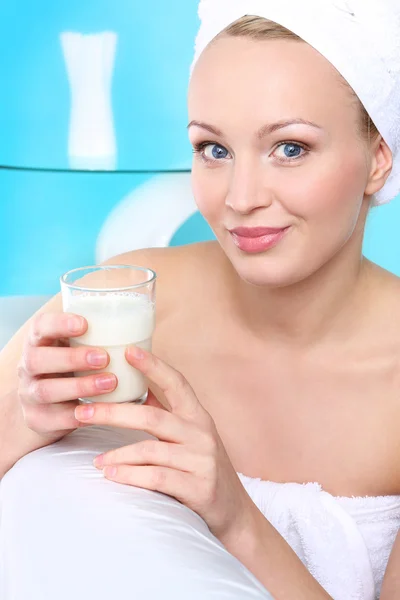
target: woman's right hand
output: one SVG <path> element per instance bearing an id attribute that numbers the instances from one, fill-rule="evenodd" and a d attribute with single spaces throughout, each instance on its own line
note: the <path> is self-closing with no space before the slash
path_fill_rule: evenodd
<path id="1" fill-rule="evenodd" d="M 74 413 L 79 397 L 91 397 L 101 395 L 114 390 L 117 384 L 115 375 L 108 373 L 95 373 L 106 368 L 110 359 L 104 349 L 84 346 L 74 348 L 69 346 L 68 338 L 78 337 L 87 331 L 87 322 L 83 317 L 67 313 L 43 313 L 34 318 L 24 346 L 22 357 L 18 369 L 18 394 L 27 427 L 35 432 L 55 440 L 61 438 L 82 425 L 75 418 Z M 74 378 L 73 372 L 93 370 L 93 374 Z"/>

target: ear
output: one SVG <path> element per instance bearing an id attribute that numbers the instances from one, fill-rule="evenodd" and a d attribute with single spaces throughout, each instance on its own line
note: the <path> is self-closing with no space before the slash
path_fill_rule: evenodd
<path id="1" fill-rule="evenodd" d="M 375 141 L 371 148 L 372 157 L 369 176 L 365 193 L 367 195 L 371 195 L 375 194 L 381 190 L 385 184 L 391 172 L 393 164 L 393 156 L 389 147 L 382 137 L 380 136 L 376 142 Z"/>

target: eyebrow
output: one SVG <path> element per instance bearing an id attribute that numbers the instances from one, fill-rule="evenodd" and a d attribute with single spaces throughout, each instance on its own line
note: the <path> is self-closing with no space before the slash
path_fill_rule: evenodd
<path id="1" fill-rule="evenodd" d="M 316 123 L 300 118 L 295 118 L 297 119 L 283 120 L 279 121 L 275 123 L 269 124 L 263 126 L 257 131 L 256 136 L 259 139 L 261 139 L 268 135 L 270 135 L 276 131 L 282 129 L 291 125 L 306 125 L 320 130 L 323 128 Z M 193 126 L 199 127 L 208 131 L 213 134 L 221 137 L 223 136 L 223 132 L 217 128 L 201 121 L 194 120 L 189 123 L 187 127 L 188 129 Z"/>

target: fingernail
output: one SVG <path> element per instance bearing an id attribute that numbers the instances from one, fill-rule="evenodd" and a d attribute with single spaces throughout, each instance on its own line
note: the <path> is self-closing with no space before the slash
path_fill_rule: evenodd
<path id="1" fill-rule="evenodd" d="M 115 377 L 111 375 L 103 375 L 95 378 L 95 385 L 97 389 L 102 390 L 109 390 L 114 388 L 115 384 Z"/>
<path id="2" fill-rule="evenodd" d="M 113 477 L 115 476 L 117 472 L 117 468 L 115 467 L 107 467 L 103 469 L 103 473 L 105 477 Z"/>
<path id="3" fill-rule="evenodd" d="M 107 359 L 107 355 L 105 351 L 92 351 L 87 354 L 87 361 L 90 365 L 95 366 L 102 366 L 106 364 Z"/>
<path id="4" fill-rule="evenodd" d="M 96 468 L 99 468 L 103 466 L 103 455 L 99 455 L 94 459 L 93 463 Z"/>
<path id="5" fill-rule="evenodd" d="M 75 317 L 68 320 L 68 328 L 71 333 L 76 333 L 82 330 L 83 328 L 83 321 L 80 317 Z"/>
<path id="6" fill-rule="evenodd" d="M 92 418 L 94 414 L 95 410 L 93 406 L 80 406 L 75 409 L 75 416 L 77 419 L 86 420 Z"/>
<path id="7" fill-rule="evenodd" d="M 132 356 L 136 359 L 140 360 L 144 358 L 145 356 L 145 355 L 144 351 L 140 348 L 136 346 L 131 346 L 130 348 L 130 352 Z"/>

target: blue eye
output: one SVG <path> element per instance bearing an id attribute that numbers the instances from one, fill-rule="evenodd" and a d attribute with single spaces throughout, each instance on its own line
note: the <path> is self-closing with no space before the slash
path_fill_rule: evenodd
<path id="1" fill-rule="evenodd" d="M 297 157 L 301 152 L 302 148 L 301 147 L 296 145 L 297 144 L 286 144 L 284 147 L 284 151 L 285 155 L 289 158 Z"/>
<path id="2" fill-rule="evenodd" d="M 304 152 L 305 148 L 299 144 L 290 142 L 286 142 L 279 145 L 275 152 L 282 149 L 283 151 L 283 155 L 277 157 L 281 160 L 284 159 L 294 160 L 302 156 L 302 152 Z"/>
<path id="3" fill-rule="evenodd" d="M 203 147 L 202 151 L 204 156 L 208 160 L 212 160 L 225 159 L 229 157 L 229 152 L 222 146 L 218 144 L 208 144 Z"/>

